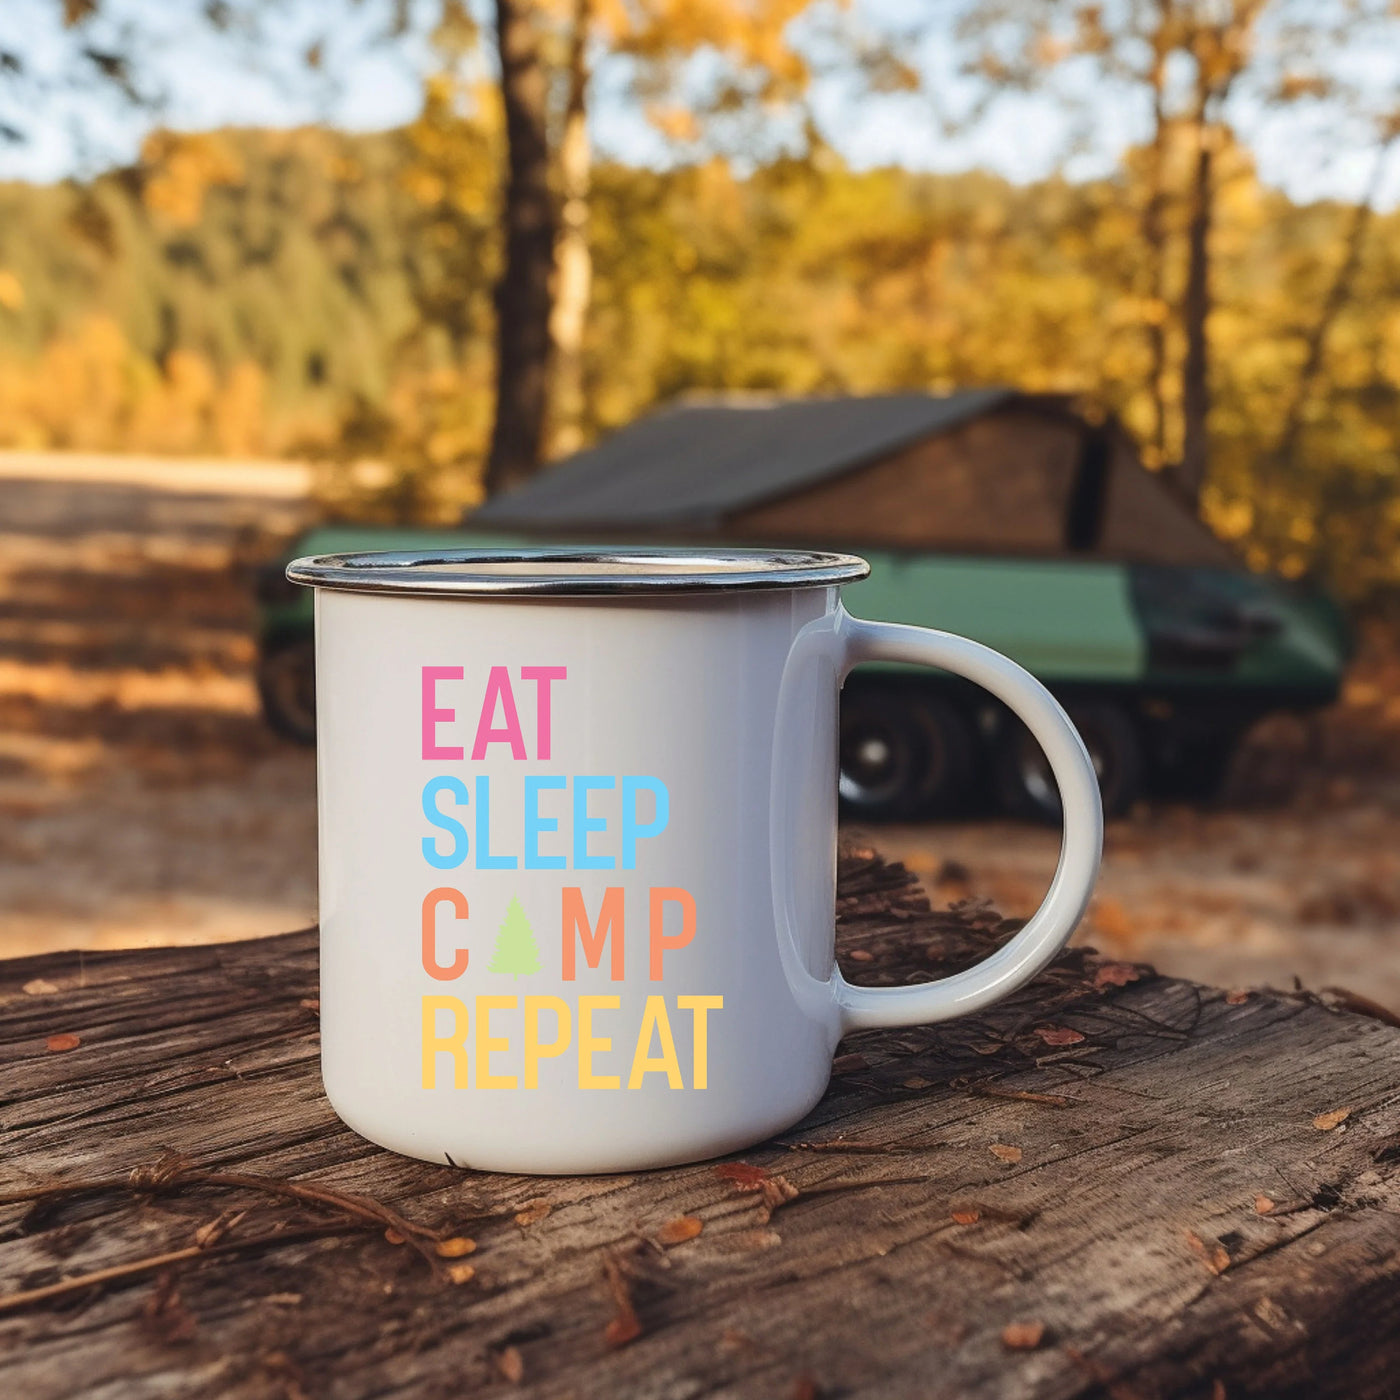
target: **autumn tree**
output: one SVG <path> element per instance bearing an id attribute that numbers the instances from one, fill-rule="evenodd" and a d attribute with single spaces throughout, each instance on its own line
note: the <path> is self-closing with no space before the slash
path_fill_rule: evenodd
<path id="1" fill-rule="evenodd" d="M 1342 0 L 1339 6 L 1321 7 L 1298 0 L 1127 0 L 1115 5 L 1080 0 L 988 0 L 965 18 L 960 34 L 969 45 L 968 71 L 993 88 L 1073 93 L 1083 122 L 1097 121 L 1102 91 L 1097 83 L 1058 84 L 1057 79 L 1074 64 L 1120 91 L 1146 99 L 1150 125 L 1138 162 L 1143 169 L 1140 223 L 1144 257 L 1134 280 L 1150 359 L 1148 378 L 1152 411 L 1147 435 L 1152 456 L 1163 462 L 1175 457 L 1175 475 L 1185 495 L 1198 504 L 1209 474 L 1212 367 L 1213 258 L 1222 158 L 1237 143 L 1229 104 L 1246 78 L 1259 105 L 1292 103 L 1306 98 L 1339 100 L 1337 79 L 1317 66 L 1317 55 L 1341 50 L 1357 17 L 1376 8 L 1378 0 Z M 1173 337 L 1180 342 L 1174 395 L 1170 387 Z M 1259 41 L 1266 20 L 1271 25 L 1271 45 L 1265 63 Z M 1178 427 L 1171 425 L 1173 399 Z"/>

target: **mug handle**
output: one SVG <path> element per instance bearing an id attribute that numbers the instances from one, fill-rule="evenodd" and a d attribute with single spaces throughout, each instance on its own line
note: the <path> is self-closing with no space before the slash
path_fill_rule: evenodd
<path id="1" fill-rule="evenodd" d="M 1012 993 L 1040 972 L 1065 945 L 1087 908 L 1097 877 L 1102 853 L 1103 819 L 1098 781 L 1085 745 L 1059 703 L 1042 684 L 1016 663 L 980 643 L 936 630 L 856 619 L 840 608 L 833 626 L 822 627 L 807 639 L 799 638 L 795 651 L 808 652 L 803 640 L 815 642 L 841 683 L 858 663 L 876 660 L 937 667 L 973 681 L 1000 699 L 1021 719 L 1043 749 L 1061 793 L 1063 840 L 1058 866 L 1044 901 L 1024 927 L 1003 947 L 973 967 L 931 983 L 892 988 L 853 986 L 834 968 L 829 986 L 839 1013 L 841 1033 L 876 1027 L 899 1027 L 938 1022 L 974 1012 Z M 792 890 L 774 889 L 784 936 L 794 934 Z M 785 851 L 774 877 L 786 884 L 790 869 Z M 784 758 L 779 750 L 775 767 L 775 799 Z M 787 843 L 775 829 L 774 854 Z M 790 735 L 797 726 L 789 719 L 778 727 Z"/>

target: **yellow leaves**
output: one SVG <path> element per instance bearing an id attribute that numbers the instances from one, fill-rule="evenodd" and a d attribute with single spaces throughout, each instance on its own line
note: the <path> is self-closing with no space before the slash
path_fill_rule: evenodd
<path id="1" fill-rule="evenodd" d="M 1342 1124 L 1350 1115 L 1352 1111 L 1348 1106 L 1317 1115 L 1312 1121 L 1313 1127 L 1318 1130 L 1328 1132 L 1332 1131 Z"/>
<path id="2" fill-rule="evenodd" d="M 0 268 L 0 308 L 10 311 L 17 311 L 22 308 L 25 298 L 23 286 L 18 276 L 12 270 Z"/>
<path id="3" fill-rule="evenodd" d="M 475 1269 L 473 1265 L 463 1262 L 450 1264 L 445 1271 L 448 1279 L 453 1285 L 460 1285 L 470 1282 L 475 1276 Z"/>
<path id="4" fill-rule="evenodd" d="M 206 192 L 214 186 L 239 184 L 244 176 L 244 169 L 236 151 L 219 133 L 181 133 L 159 130 L 147 136 L 141 147 L 141 161 L 145 178 L 141 196 L 147 208 L 179 227 L 190 228 L 200 220 Z"/>
<path id="5" fill-rule="evenodd" d="M 994 1157 L 1006 1164 L 1018 1164 L 1022 1159 L 1022 1149 L 1013 1145 L 996 1143 L 989 1146 L 989 1150 Z"/>
<path id="6" fill-rule="evenodd" d="M 77 1049 L 82 1044 L 79 1036 L 73 1033 L 64 1032 L 50 1035 L 46 1040 L 46 1049 L 52 1053 L 60 1053 L 67 1052 Z"/>

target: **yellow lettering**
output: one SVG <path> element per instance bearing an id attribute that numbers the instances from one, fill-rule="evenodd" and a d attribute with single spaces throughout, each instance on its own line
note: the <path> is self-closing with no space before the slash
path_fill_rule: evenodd
<path id="1" fill-rule="evenodd" d="M 711 996 L 678 996 L 677 1001 L 678 1009 L 693 1011 L 693 1073 L 692 1088 L 699 1090 L 707 1089 L 707 1011 L 723 1009 L 723 996 Z"/>
<path id="2" fill-rule="evenodd" d="M 435 1089 L 436 1056 L 441 1053 L 450 1053 L 453 1057 L 453 1086 L 460 1089 L 469 1087 L 468 1060 L 466 1045 L 469 1021 L 467 1008 L 459 998 L 446 995 L 422 997 L 422 1084 L 425 1089 Z M 452 1012 L 453 1022 L 451 1031 L 442 1037 L 437 1034 L 437 1014 L 441 1011 Z"/>
<path id="3" fill-rule="evenodd" d="M 620 1076 L 600 1076 L 593 1073 L 592 1057 L 594 1053 L 611 1051 L 612 1039 L 595 1037 L 592 1033 L 592 1017 L 594 1010 L 619 1009 L 621 1001 L 619 996 L 580 996 L 578 1003 L 578 1029 L 579 1087 L 583 1089 L 620 1089 Z"/>
<path id="4" fill-rule="evenodd" d="M 531 1089 L 538 1088 L 538 1063 L 540 1059 L 561 1056 L 571 1042 L 572 1018 L 568 1004 L 558 996 L 525 996 L 524 1003 L 524 1088 Z M 544 1010 L 554 1011 L 557 1019 L 557 1035 L 554 1041 L 542 1045 L 539 1038 L 539 1015 Z"/>
<path id="5" fill-rule="evenodd" d="M 665 1072 L 671 1089 L 682 1089 L 683 1084 L 674 1041 L 667 1014 L 664 996 L 652 995 L 647 997 L 628 1084 L 628 1089 L 636 1089 L 641 1086 L 644 1075 L 649 1072 Z M 649 1053 L 654 1033 L 660 1037 L 660 1057 L 651 1057 Z"/>
<path id="6" fill-rule="evenodd" d="M 519 1000 L 514 996 L 481 995 L 476 998 L 476 1089 L 514 1089 L 517 1081 L 514 1075 L 491 1075 L 489 1058 L 492 1053 L 507 1050 L 510 1042 L 505 1037 L 492 1037 L 490 1033 L 490 1014 L 495 1009 L 515 1009 Z"/>

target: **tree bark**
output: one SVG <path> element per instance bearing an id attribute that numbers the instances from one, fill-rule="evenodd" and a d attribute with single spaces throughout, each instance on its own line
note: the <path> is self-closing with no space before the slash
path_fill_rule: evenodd
<path id="1" fill-rule="evenodd" d="M 497 319 L 496 409 L 484 483 L 489 496 L 525 482 L 538 468 L 546 410 L 550 349 L 551 278 L 554 247 L 554 219 L 548 180 L 549 168 L 547 125 L 548 83 L 541 55 L 534 0 L 496 0 L 497 37 L 508 150 L 508 171 L 503 208 L 504 264 L 495 292 Z"/>
<path id="2" fill-rule="evenodd" d="M 1149 74 L 1153 111 L 1153 135 L 1150 152 L 1150 191 L 1141 226 L 1148 257 L 1148 312 L 1145 322 L 1149 356 L 1149 388 L 1153 415 L 1150 442 L 1158 466 L 1166 461 L 1168 453 L 1166 389 L 1168 343 L 1167 332 L 1168 311 L 1166 301 L 1166 234 L 1165 230 L 1167 146 L 1170 128 L 1166 105 L 1166 78 L 1172 38 L 1167 30 L 1173 20 L 1173 0 L 1163 0 L 1159 7 L 1157 32 L 1153 37 L 1153 58 Z"/>
<path id="3" fill-rule="evenodd" d="M 1352 213 L 1345 241 L 1345 251 L 1318 316 L 1308 336 L 1305 358 L 1291 397 L 1275 458 L 1279 467 L 1287 471 L 1295 459 L 1306 417 L 1322 366 L 1327 341 L 1334 323 L 1349 300 L 1390 155 L 1400 137 L 1400 124 L 1387 134 L 1377 155 L 1370 182 L 1364 197 Z"/>
<path id="4" fill-rule="evenodd" d="M 1182 374 L 1183 447 L 1178 482 L 1193 505 L 1198 505 L 1208 470 L 1209 444 L 1210 373 L 1208 323 L 1211 310 L 1210 243 L 1213 219 L 1214 178 L 1213 165 L 1215 135 L 1203 102 L 1195 123 L 1197 139 L 1188 238 L 1188 269 L 1181 313 L 1187 346 Z"/>
<path id="5" fill-rule="evenodd" d="M 575 0 L 569 58 L 569 85 L 560 157 L 563 204 L 555 261 L 555 299 L 551 326 L 554 350 L 551 453 L 564 456 L 582 447 L 585 404 L 583 373 L 583 343 L 591 292 L 592 265 L 588 238 L 591 154 L 587 125 L 587 93 L 589 78 L 587 46 L 592 7 L 591 0 Z"/>

